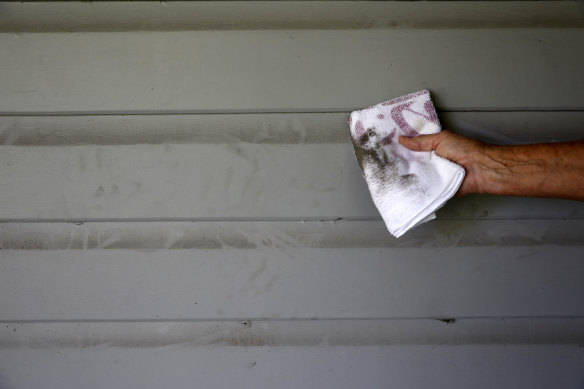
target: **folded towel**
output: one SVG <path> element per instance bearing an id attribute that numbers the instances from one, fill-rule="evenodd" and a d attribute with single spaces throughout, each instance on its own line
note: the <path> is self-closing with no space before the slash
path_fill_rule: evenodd
<path id="1" fill-rule="evenodd" d="M 428 90 L 422 90 L 351 113 L 349 123 L 355 154 L 367 183 L 374 202 L 391 234 L 398 238 L 411 228 L 436 217 L 434 212 L 456 193 L 465 175 L 464 168 L 431 152 L 414 152 L 401 145 L 398 140 L 401 135 L 411 137 L 423 134 L 439 133 L 441 127 Z"/>

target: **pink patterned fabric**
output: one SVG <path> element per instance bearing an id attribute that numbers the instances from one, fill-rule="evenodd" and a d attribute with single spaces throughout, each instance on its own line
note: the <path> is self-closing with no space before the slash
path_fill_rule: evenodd
<path id="1" fill-rule="evenodd" d="M 430 94 L 426 89 L 418 92 L 413 93 L 381 103 L 375 106 L 371 106 L 361 111 L 374 110 L 376 118 L 382 121 L 388 116 L 392 119 L 394 127 L 387 136 L 393 137 L 397 134 L 412 137 L 419 135 L 418 130 L 411 124 L 418 119 L 422 119 L 436 125 L 440 132 L 440 124 L 433 104 L 430 98 Z M 365 134 L 366 130 L 362 121 L 358 120 L 355 125 L 353 137 L 356 140 Z M 386 144 L 391 143 L 391 139 L 385 139 L 382 141 Z M 352 116 L 349 124 L 351 125 Z"/>

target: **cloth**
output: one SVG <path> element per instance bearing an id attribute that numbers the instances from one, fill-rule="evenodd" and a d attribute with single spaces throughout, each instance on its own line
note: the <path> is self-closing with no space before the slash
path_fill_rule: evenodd
<path id="1" fill-rule="evenodd" d="M 464 168 L 431 152 L 414 152 L 399 144 L 399 136 L 403 135 L 413 137 L 422 134 L 433 134 L 442 130 L 428 90 L 422 90 L 350 113 L 349 124 L 356 158 L 362 170 L 373 200 L 391 234 L 398 238 L 412 228 L 435 217 L 435 211 L 454 195 L 460 186 L 465 175 Z"/>

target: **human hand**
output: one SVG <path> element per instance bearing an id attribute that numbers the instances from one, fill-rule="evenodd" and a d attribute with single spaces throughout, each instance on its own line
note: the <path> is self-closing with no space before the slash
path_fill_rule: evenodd
<path id="1" fill-rule="evenodd" d="M 460 165 L 465 169 L 466 175 L 458 191 L 455 196 L 461 196 L 473 193 L 482 193 L 484 182 L 483 176 L 484 164 L 483 162 L 486 149 L 489 145 L 476 140 L 455 134 L 446 130 L 435 134 L 425 135 L 421 135 L 410 138 L 404 136 L 400 136 L 399 141 L 403 146 L 413 151 L 430 151 L 435 150 L 436 154 Z"/>
<path id="2" fill-rule="evenodd" d="M 430 151 L 435 150 L 436 154 L 461 165 L 466 170 L 466 175 L 456 196 L 460 196 L 473 193 L 487 193 L 499 195 L 549 197 L 571 199 L 584 201 L 584 140 L 569 142 L 507 146 L 496 146 L 454 134 L 447 130 L 436 134 L 415 136 L 411 138 L 401 136 L 399 141 L 405 147 L 413 151 Z"/>

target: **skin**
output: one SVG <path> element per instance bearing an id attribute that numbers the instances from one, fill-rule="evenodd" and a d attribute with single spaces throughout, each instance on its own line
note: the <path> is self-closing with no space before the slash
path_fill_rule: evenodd
<path id="1" fill-rule="evenodd" d="M 457 194 L 459 196 L 476 193 L 519 196 L 563 198 L 584 201 L 584 140 L 575 142 L 551 143 L 514 146 L 496 146 L 458 135 L 448 131 L 443 131 L 436 134 L 419 136 L 412 138 L 400 137 L 399 141 L 405 147 L 414 151 L 430 151 L 435 150 L 436 154 L 461 165 L 466 170 L 466 176 Z"/>

